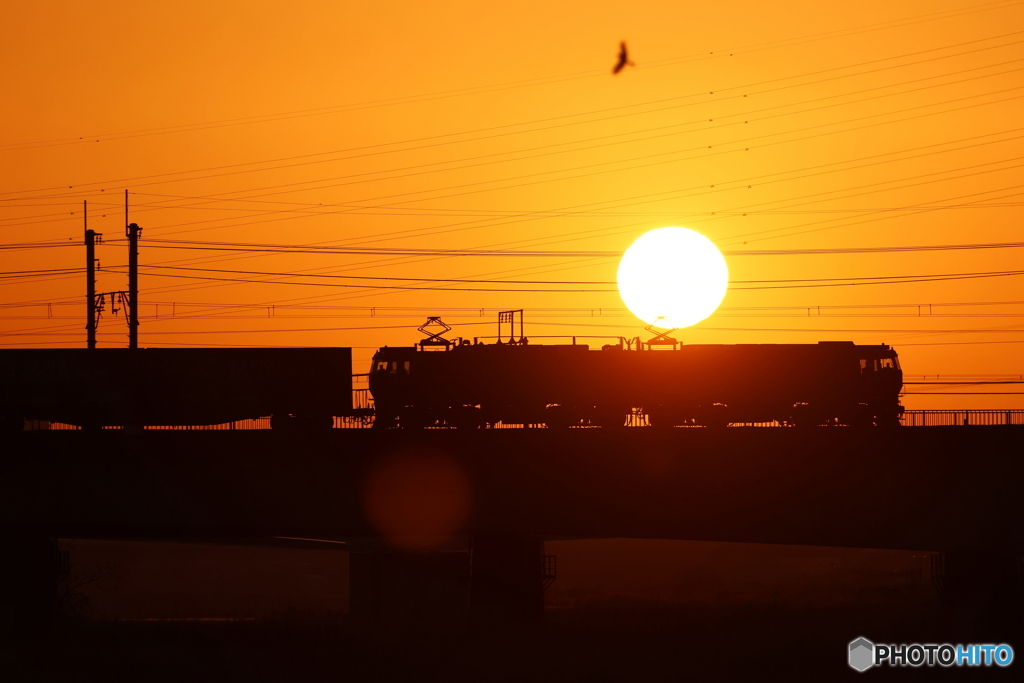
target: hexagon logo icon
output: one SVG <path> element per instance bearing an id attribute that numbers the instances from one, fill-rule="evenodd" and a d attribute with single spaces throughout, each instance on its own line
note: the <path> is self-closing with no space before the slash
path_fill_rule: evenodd
<path id="1" fill-rule="evenodd" d="M 862 672 L 873 666 L 873 656 L 874 644 L 863 637 L 861 637 L 849 643 L 849 665 L 857 671 Z"/>

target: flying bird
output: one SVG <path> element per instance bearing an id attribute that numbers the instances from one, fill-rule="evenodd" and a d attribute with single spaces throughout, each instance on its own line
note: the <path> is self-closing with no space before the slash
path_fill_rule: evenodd
<path id="1" fill-rule="evenodd" d="M 621 71 L 627 66 L 635 67 L 635 64 L 629 60 L 627 48 L 625 41 L 620 42 L 620 50 L 617 62 L 613 69 L 613 75 L 617 75 Z"/>

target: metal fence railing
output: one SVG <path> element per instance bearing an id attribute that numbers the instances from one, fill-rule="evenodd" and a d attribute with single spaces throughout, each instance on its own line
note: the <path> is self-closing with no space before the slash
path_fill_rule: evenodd
<path id="1" fill-rule="evenodd" d="M 901 425 L 907 427 L 1024 425 L 1024 410 L 907 410 L 901 417 Z M 335 417 L 333 426 L 337 429 L 359 429 L 372 427 L 372 415 L 373 401 L 367 389 L 355 389 L 353 397 L 353 407 L 364 412 L 356 416 Z M 263 430 L 271 428 L 269 416 L 213 425 L 147 426 L 145 430 Z M 26 421 L 25 428 L 30 431 L 45 430 L 79 430 L 77 426 L 59 423 L 50 423 L 43 421 Z M 650 425 L 641 411 L 634 411 L 624 420 L 627 427 L 646 427 Z M 731 427 L 780 427 L 777 422 L 761 423 L 732 423 Z M 527 425 L 497 423 L 488 427 L 494 429 L 523 429 Z M 528 426 L 535 428 L 545 428 L 543 423 Z M 118 426 L 107 426 L 103 429 L 122 429 Z"/>
<path id="2" fill-rule="evenodd" d="M 900 422 L 904 426 L 981 426 L 1004 425 L 1024 425 L 1024 410 L 911 410 L 904 412 Z"/>
<path id="3" fill-rule="evenodd" d="M 147 431 L 187 431 L 232 430 L 246 431 L 271 429 L 271 418 L 267 416 L 258 418 L 211 425 L 150 425 L 143 427 Z M 360 429 L 372 426 L 372 417 L 334 416 L 333 428 L 340 429 Z M 39 421 L 26 422 L 26 431 L 49 430 L 59 431 L 68 430 L 81 430 L 79 426 L 60 423 L 46 423 Z M 103 430 L 121 430 L 122 426 L 103 426 Z"/>
<path id="4" fill-rule="evenodd" d="M 366 384 L 365 375 L 355 375 L 354 380 L 356 388 L 353 389 L 352 406 L 355 410 L 363 412 L 354 416 L 334 416 L 333 428 L 367 428 L 372 426 L 373 399 Z M 144 430 L 173 430 L 177 431 L 212 430 L 265 430 L 271 428 L 270 416 L 211 425 L 177 425 L 145 426 Z M 29 431 L 52 430 L 58 431 L 80 430 L 80 426 L 39 420 L 26 420 L 24 430 Z M 103 426 L 104 430 L 120 430 L 121 426 Z"/>
<path id="5" fill-rule="evenodd" d="M 226 423 L 210 425 L 149 425 L 144 427 L 145 430 L 193 431 L 222 430 L 255 430 L 270 429 L 270 416 L 258 418 L 242 420 Z M 40 421 L 28 421 L 26 425 L 26 431 L 47 430 L 57 431 L 76 430 L 82 430 L 79 426 L 55 422 L 47 423 Z M 124 427 L 114 425 L 102 426 L 102 430 L 120 430 Z"/>

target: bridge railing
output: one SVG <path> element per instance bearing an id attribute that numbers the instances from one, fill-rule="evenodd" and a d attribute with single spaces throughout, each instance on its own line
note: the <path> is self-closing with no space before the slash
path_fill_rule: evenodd
<path id="1" fill-rule="evenodd" d="M 1024 425 L 1024 410 L 907 410 L 900 419 L 904 427 Z M 147 426 L 146 430 L 257 430 L 270 429 L 270 416 L 213 425 Z M 367 428 L 372 426 L 372 417 L 362 416 L 358 417 L 334 417 L 334 428 Z M 26 422 L 27 430 L 78 430 L 76 426 L 57 423 L 48 423 L 41 421 Z M 355 389 L 353 407 L 357 409 L 372 409 L 373 403 L 367 389 Z M 635 411 L 627 417 L 626 424 L 631 427 L 647 427 L 648 423 L 645 416 L 639 411 Z M 731 423 L 735 427 L 779 427 L 778 422 L 764 423 Z M 522 429 L 524 425 L 498 423 L 490 428 L 501 429 Z M 103 429 L 121 429 L 114 425 Z M 539 424 L 532 427 L 543 427 Z"/>
<path id="2" fill-rule="evenodd" d="M 1024 410 L 911 410 L 904 412 L 900 422 L 904 426 L 963 426 L 1024 425 Z"/>
<path id="3" fill-rule="evenodd" d="M 145 426 L 144 430 L 262 430 L 271 428 L 269 416 L 210 425 Z M 364 415 L 357 416 L 335 416 L 333 428 L 367 428 L 372 426 L 372 418 Z M 358 380 L 353 392 L 352 405 L 354 409 L 364 411 L 373 409 L 373 401 L 367 386 L 360 387 Z M 60 423 L 53 423 L 42 421 L 26 421 L 25 429 L 29 431 L 48 430 L 80 430 L 78 426 Z M 118 426 L 106 426 L 102 429 L 122 429 Z"/>

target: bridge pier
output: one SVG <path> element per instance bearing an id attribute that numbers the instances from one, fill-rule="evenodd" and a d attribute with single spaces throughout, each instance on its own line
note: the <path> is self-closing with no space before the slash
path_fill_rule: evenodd
<path id="1" fill-rule="evenodd" d="M 470 603 L 474 619 L 486 622 L 528 625 L 538 625 L 543 621 L 545 578 L 545 561 L 543 540 L 539 537 L 512 533 L 491 532 L 474 534 L 471 541 L 471 580 Z"/>
<path id="2" fill-rule="evenodd" d="M 350 614 L 353 619 L 366 626 L 435 626 L 465 622 L 468 613 L 470 573 L 470 557 L 468 552 L 417 552 L 377 549 L 365 552 L 353 552 L 349 554 Z"/>
<path id="3" fill-rule="evenodd" d="M 351 553 L 349 568 L 350 592 L 350 615 L 361 624 L 386 626 L 405 625 L 458 625 L 467 622 L 490 625 L 538 625 L 543 619 L 545 586 L 553 577 L 549 562 L 545 562 L 543 539 L 536 536 L 496 532 L 472 535 L 468 552 L 419 552 L 382 549 Z"/>
<path id="4" fill-rule="evenodd" d="M 933 577 L 938 584 L 943 603 L 957 624 L 962 624 L 978 642 L 1004 642 L 1024 636 L 1024 601 L 1022 597 L 1022 557 L 1012 553 L 956 551 L 945 553 L 933 571 Z"/>
<path id="5" fill-rule="evenodd" d="M 18 640 L 35 637 L 45 633 L 52 622 L 56 605 L 57 585 L 67 561 L 63 561 L 55 539 L 33 536 L 15 536 L 4 539 L 0 548 L 0 634 L 6 639 Z"/>

